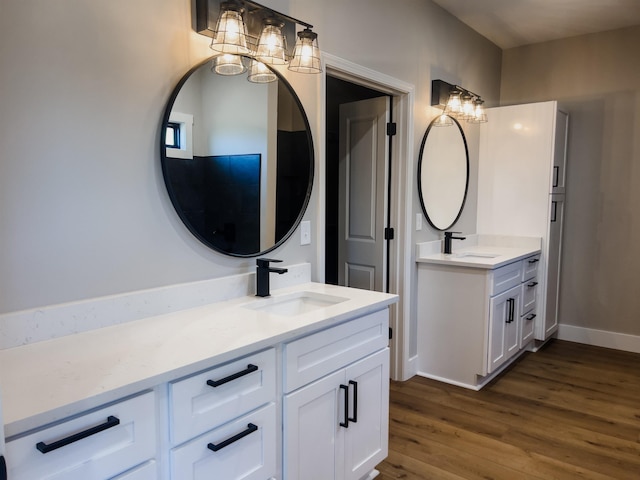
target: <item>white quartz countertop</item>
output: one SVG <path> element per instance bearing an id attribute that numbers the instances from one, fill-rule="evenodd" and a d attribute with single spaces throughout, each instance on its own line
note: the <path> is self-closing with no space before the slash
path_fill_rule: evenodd
<path id="1" fill-rule="evenodd" d="M 340 297 L 340 302 L 295 315 L 273 314 L 249 308 L 266 301 L 252 295 L 130 322 L 0 351 L 0 383 L 2 387 L 2 403 L 6 435 L 11 436 L 66 417 L 71 414 L 98 406 L 198 371 L 341 322 L 382 309 L 397 301 L 396 295 L 316 283 L 308 283 L 272 291 L 272 301 L 305 292 Z"/>
<path id="2" fill-rule="evenodd" d="M 452 266 L 467 267 L 487 269 L 494 269 L 530 256 L 540 253 L 540 248 L 528 246 L 498 246 L 476 245 L 463 248 L 450 254 L 438 253 L 433 253 L 424 255 L 417 257 L 416 261 L 420 263 L 428 263 Z"/>

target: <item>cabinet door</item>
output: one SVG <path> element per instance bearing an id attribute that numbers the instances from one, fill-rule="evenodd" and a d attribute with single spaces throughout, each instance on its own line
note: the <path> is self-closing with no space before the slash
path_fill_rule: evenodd
<path id="1" fill-rule="evenodd" d="M 357 480 L 362 478 L 376 467 L 388 455 L 388 421 L 389 399 L 389 349 L 387 348 L 346 368 L 346 377 L 349 388 L 349 417 L 348 428 L 344 430 L 345 438 L 345 480 Z"/>
<path id="2" fill-rule="evenodd" d="M 519 313 L 520 293 L 520 285 L 502 293 L 491 298 L 490 305 L 489 332 L 488 353 L 489 357 L 488 368 L 488 373 L 495 371 L 498 367 L 519 350 L 519 333 L 520 317 Z"/>
<path id="3" fill-rule="evenodd" d="M 564 195 L 552 195 L 550 205 L 549 251 L 547 265 L 546 304 L 544 320 L 544 330 L 541 334 L 541 339 L 546 339 L 556 331 L 558 323 L 558 308 L 559 286 L 560 268 L 562 248 L 562 240 L 564 205 Z"/>
<path id="4" fill-rule="evenodd" d="M 565 193 L 565 178 L 567 146 L 568 124 L 568 114 L 558 110 L 556 118 L 554 153 L 551 192 L 554 193 Z"/>
<path id="5" fill-rule="evenodd" d="M 341 478 L 341 473 L 344 469 L 343 452 L 344 448 L 344 435 L 341 430 L 346 430 L 339 424 L 345 420 L 344 400 L 346 391 L 339 386 L 345 385 L 345 373 L 343 369 L 306 386 L 284 397 L 284 480 L 324 480 Z"/>

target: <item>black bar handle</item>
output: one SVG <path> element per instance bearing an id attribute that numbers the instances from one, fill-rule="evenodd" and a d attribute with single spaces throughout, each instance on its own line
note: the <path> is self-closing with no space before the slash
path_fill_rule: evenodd
<path id="1" fill-rule="evenodd" d="M 529 264 L 534 264 L 538 262 L 539 262 L 539 258 L 535 258 L 528 261 Z"/>
<path id="2" fill-rule="evenodd" d="M 512 300 L 511 304 L 511 308 L 510 319 L 512 323 L 515 319 L 515 299 L 510 299 Z"/>
<path id="3" fill-rule="evenodd" d="M 349 384 L 354 386 L 353 401 L 354 408 L 353 411 L 353 417 L 349 417 L 348 420 L 352 422 L 357 423 L 357 419 L 358 399 L 358 383 L 355 381 L 351 380 L 350 379 Z"/>
<path id="4" fill-rule="evenodd" d="M 248 364 L 246 369 L 223 378 L 219 380 L 207 380 L 206 384 L 214 388 L 249 374 L 258 370 L 258 366 L 252 364 Z"/>
<path id="5" fill-rule="evenodd" d="M 341 384 L 340 387 L 341 390 L 344 390 L 345 394 L 344 399 L 344 421 L 339 423 L 339 425 L 345 428 L 348 428 L 349 416 L 348 418 L 349 396 L 349 387 L 346 385 Z"/>
<path id="6" fill-rule="evenodd" d="M 534 287 L 538 285 L 538 282 L 534 281 L 535 282 L 532 282 L 528 284 L 527 283 L 527 287 L 531 287 L 530 288 Z"/>
<path id="7" fill-rule="evenodd" d="M 552 201 L 552 214 L 551 223 L 553 223 L 557 221 L 557 201 Z"/>
<path id="8" fill-rule="evenodd" d="M 37 442 L 36 447 L 41 453 L 45 454 L 83 439 L 116 426 L 120 424 L 120 420 L 114 416 L 108 416 L 107 422 L 78 433 L 74 434 L 62 439 L 49 444 L 42 442 Z"/>
<path id="9" fill-rule="evenodd" d="M 6 464 L 4 456 L 0 455 L 0 480 L 7 480 L 7 471 Z"/>
<path id="10" fill-rule="evenodd" d="M 508 298 L 507 301 L 508 307 L 507 318 L 506 323 L 512 323 L 514 319 L 513 319 L 515 300 L 512 298 Z"/>
<path id="11" fill-rule="evenodd" d="M 553 187 L 558 187 L 559 179 L 559 166 L 555 166 L 553 167 L 554 173 Z"/>
<path id="12" fill-rule="evenodd" d="M 528 316 L 524 318 L 527 320 L 533 320 L 536 316 L 536 314 L 531 314 Z"/>
<path id="13" fill-rule="evenodd" d="M 247 428 L 243 431 L 217 444 L 211 443 L 207 444 L 207 448 L 215 452 L 216 452 L 222 449 L 252 433 L 258 430 L 258 427 L 252 423 L 248 423 Z"/>

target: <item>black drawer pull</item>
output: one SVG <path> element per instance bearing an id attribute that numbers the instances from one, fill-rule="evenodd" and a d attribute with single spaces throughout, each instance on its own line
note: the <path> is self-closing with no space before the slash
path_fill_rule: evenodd
<path id="1" fill-rule="evenodd" d="M 354 408 L 353 413 L 353 417 L 349 417 L 348 420 L 352 422 L 357 423 L 358 395 L 358 383 L 355 381 L 351 380 L 350 379 L 349 384 L 354 386 L 353 401 Z"/>
<path id="2" fill-rule="evenodd" d="M 108 429 L 116 426 L 120 424 L 120 420 L 113 416 L 109 416 L 106 423 L 93 427 L 60 440 L 54 442 L 50 444 L 47 444 L 43 442 L 37 442 L 36 447 L 41 453 L 45 454 L 83 439 Z"/>
<path id="3" fill-rule="evenodd" d="M 534 258 L 536 259 L 529 260 L 528 263 L 530 264 L 534 264 L 540 261 L 538 258 Z"/>
<path id="4" fill-rule="evenodd" d="M 524 318 L 527 320 L 533 320 L 536 316 L 536 314 L 531 314 L 528 316 Z"/>
<path id="5" fill-rule="evenodd" d="M 0 480 L 7 480 L 7 472 L 6 463 L 4 457 L 5 456 L 0 455 Z"/>
<path id="6" fill-rule="evenodd" d="M 207 448 L 215 452 L 216 452 L 222 449 L 252 433 L 258 430 L 258 427 L 254 424 L 250 423 L 247 425 L 247 429 L 221 442 L 217 444 L 209 443 L 207 446 Z"/>
<path id="7" fill-rule="evenodd" d="M 214 388 L 229 382 L 258 370 L 257 366 L 252 364 L 248 364 L 246 369 L 228 376 L 219 380 L 207 380 L 206 384 Z"/>
<path id="8" fill-rule="evenodd" d="M 538 282 L 532 282 L 527 285 L 529 287 L 534 287 L 538 285 Z"/>
<path id="9" fill-rule="evenodd" d="M 339 423 L 340 427 L 348 428 L 349 424 L 348 410 L 349 404 L 349 387 L 346 385 L 341 384 L 339 388 L 345 392 L 344 399 L 344 421 Z"/>

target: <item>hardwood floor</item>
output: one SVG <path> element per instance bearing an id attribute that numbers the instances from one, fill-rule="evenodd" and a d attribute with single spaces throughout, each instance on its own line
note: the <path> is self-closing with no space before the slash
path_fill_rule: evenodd
<path id="1" fill-rule="evenodd" d="M 377 467 L 381 474 L 377 480 L 406 479 L 466 480 L 471 479 L 517 480 L 524 479 L 562 480 L 567 479 L 640 479 L 640 355 L 554 340 L 537 353 L 526 353 L 505 373 L 478 392 L 418 377 L 405 382 L 392 382 L 391 389 L 389 457 Z"/>

